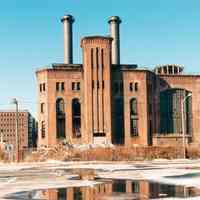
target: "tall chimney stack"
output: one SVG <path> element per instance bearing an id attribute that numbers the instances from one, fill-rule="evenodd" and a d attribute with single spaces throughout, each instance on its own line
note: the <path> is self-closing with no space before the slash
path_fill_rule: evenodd
<path id="1" fill-rule="evenodd" d="M 114 16 L 110 17 L 108 22 L 110 25 L 110 34 L 113 39 L 112 44 L 112 64 L 120 64 L 120 27 L 121 19 L 117 16 Z"/>
<path id="2" fill-rule="evenodd" d="M 63 22 L 64 32 L 64 63 L 67 64 L 72 64 L 73 62 L 73 32 L 72 25 L 75 20 L 73 16 L 71 15 L 64 15 L 62 19 L 61 20 L 62 24 Z"/>

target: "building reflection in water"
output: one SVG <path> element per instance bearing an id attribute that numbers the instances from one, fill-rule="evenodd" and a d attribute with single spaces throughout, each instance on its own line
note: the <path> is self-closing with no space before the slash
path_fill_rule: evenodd
<path id="1" fill-rule="evenodd" d="M 151 198 L 174 197 L 185 197 L 200 196 L 200 189 L 190 187 L 188 188 L 181 186 L 166 185 L 157 183 L 150 183 L 146 181 L 139 181 L 118 180 L 114 181 L 110 181 L 102 184 L 95 185 L 94 187 L 83 187 L 54 189 L 42 190 L 42 198 L 46 200 L 101 200 L 106 199 L 106 197 L 120 197 L 124 198 L 128 197 L 139 200 L 143 200 Z"/>

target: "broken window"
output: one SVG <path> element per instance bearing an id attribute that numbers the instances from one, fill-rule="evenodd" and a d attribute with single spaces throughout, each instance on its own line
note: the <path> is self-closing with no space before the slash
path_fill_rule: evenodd
<path id="1" fill-rule="evenodd" d="M 58 100 L 57 98 L 56 105 L 56 122 L 57 134 L 57 138 L 65 138 L 65 103 L 63 98 L 59 98 Z"/>
<path id="2" fill-rule="evenodd" d="M 72 120 L 73 136 L 76 137 L 81 137 L 81 105 L 79 101 L 80 100 L 76 98 L 72 100 Z"/>
<path id="3" fill-rule="evenodd" d="M 183 99 L 184 101 L 184 115 L 185 133 L 188 134 L 192 134 L 192 98 L 191 96 L 187 98 L 185 97 L 190 93 L 184 89 L 178 88 L 174 88 L 172 89 L 168 89 L 160 93 L 160 133 L 163 134 L 174 134 L 174 133 L 178 134 L 182 134 L 182 111 L 181 106 L 183 103 Z"/>
<path id="4" fill-rule="evenodd" d="M 130 101 L 130 133 L 132 137 L 134 136 L 138 136 L 138 123 L 137 108 L 137 100 L 136 98 L 132 98 Z"/>
<path id="5" fill-rule="evenodd" d="M 130 101 L 130 109 L 131 115 L 137 115 L 137 102 L 136 98 L 132 98 Z"/>

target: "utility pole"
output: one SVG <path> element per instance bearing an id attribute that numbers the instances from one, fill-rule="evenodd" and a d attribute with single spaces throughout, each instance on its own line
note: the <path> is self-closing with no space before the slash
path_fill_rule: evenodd
<path id="1" fill-rule="evenodd" d="M 192 96 L 192 94 L 190 93 L 186 96 L 185 96 L 181 103 L 181 107 L 182 121 L 182 138 L 183 142 L 182 140 L 183 146 L 183 159 L 187 158 L 186 157 L 186 151 L 185 136 L 186 136 L 185 131 L 185 112 L 184 107 L 185 109 L 185 103 L 188 98 Z"/>
<path id="2" fill-rule="evenodd" d="M 19 139 L 18 124 L 18 120 L 19 122 L 18 117 L 19 119 L 18 112 L 18 102 L 16 98 L 13 98 L 11 103 L 15 104 L 16 108 L 16 114 L 15 112 L 16 116 L 15 119 L 16 133 L 16 137 L 15 135 L 16 142 L 15 146 L 16 146 L 15 150 L 16 156 L 15 158 L 16 162 L 19 162 Z"/>

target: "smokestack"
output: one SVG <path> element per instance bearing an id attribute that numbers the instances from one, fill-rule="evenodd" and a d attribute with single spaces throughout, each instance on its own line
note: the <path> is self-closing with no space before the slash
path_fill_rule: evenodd
<path id="1" fill-rule="evenodd" d="M 73 32 L 72 25 L 74 21 L 75 21 L 73 16 L 71 15 L 64 15 L 62 19 L 61 20 L 62 24 L 63 22 L 64 32 L 64 63 L 67 64 L 72 64 L 73 62 Z"/>
<path id="2" fill-rule="evenodd" d="M 112 64 L 120 64 L 120 27 L 121 19 L 117 16 L 114 16 L 110 17 L 108 22 L 110 25 L 110 34 L 113 39 L 112 44 Z"/>

